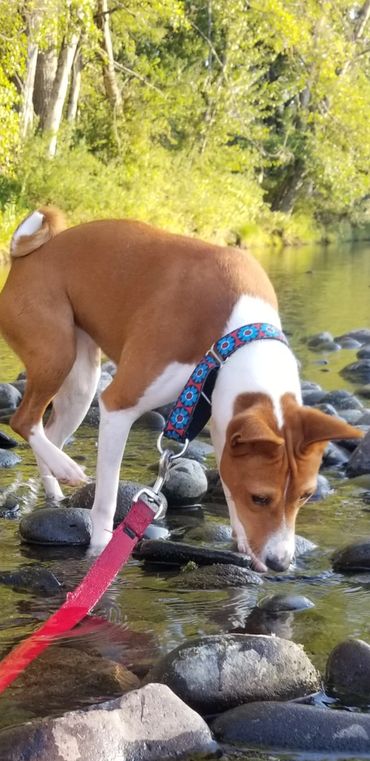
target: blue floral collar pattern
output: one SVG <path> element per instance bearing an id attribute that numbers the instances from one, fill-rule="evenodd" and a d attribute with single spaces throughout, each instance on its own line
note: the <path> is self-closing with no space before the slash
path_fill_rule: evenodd
<path id="1" fill-rule="evenodd" d="M 207 352 L 195 368 L 177 400 L 170 411 L 163 433 L 164 436 L 181 443 L 194 439 L 203 428 L 211 416 L 211 398 L 218 372 L 224 362 L 239 348 L 253 341 L 267 339 L 274 339 L 288 345 L 287 339 L 282 331 L 269 323 L 253 323 L 241 327 L 227 334 L 218 340 Z"/>

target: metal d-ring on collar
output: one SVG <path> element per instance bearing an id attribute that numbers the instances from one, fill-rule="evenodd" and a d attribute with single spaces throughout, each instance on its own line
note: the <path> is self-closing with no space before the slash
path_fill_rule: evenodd
<path id="1" fill-rule="evenodd" d="M 160 453 L 160 457 L 157 477 L 155 482 L 152 487 L 145 487 L 136 493 L 133 500 L 135 502 L 144 496 L 152 509 L 156 506 L 155 513 L 153 520 L 158 520 L 162 518 L 165 512 L 165 504 L 160 492 L 168 476 L 173 461 L 181 457 L 186 452 L 190 440 L 186 440 L 180 451 L 176 452 L 170 449 L 163 450 L 162 445 L 163 433 L 161 433 L 157 441 L 157 448 Z"/>

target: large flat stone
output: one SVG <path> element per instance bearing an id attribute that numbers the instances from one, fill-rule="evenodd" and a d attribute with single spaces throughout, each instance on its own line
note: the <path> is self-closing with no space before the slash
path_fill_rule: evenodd
<path id="1" fill-rule="evenodd" d="M 186 705 L 164 685 L 151 684 L 141 689 L 135 690 L 114 701 L 107 702 L 83 711 L 70 712 L 59 718 L 51 718 L 30 722 L 0 733 L 0 758 L 9 761 L 164 761 L 164 759 L 193 758 L 195 754 L 213 752 L 216 747 L 209 729 L 203 719 Z"/>

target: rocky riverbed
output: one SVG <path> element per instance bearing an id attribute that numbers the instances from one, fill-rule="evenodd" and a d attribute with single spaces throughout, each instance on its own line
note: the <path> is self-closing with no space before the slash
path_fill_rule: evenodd
<path id="1" fill-rule="evenodd" d="M 248 748 L 271 753 L 282 751 L 370 754 L 370 640 L 365 612 L 370 569 L 370 432 L 361 442 L 345 441 L 327 446 L 317 491 L 299 522 L 295 564 L 284 574 L 254 574 L 247 558 L 235 552 L 208 431 L 174 467 L 164 490 L 168 513 L 160 524 L 150 527 L 134 556 L 93 613 L 70 636 L 53 645 L 0 698 L 0 757 L 12 761 L 71 761 L 77 758 L 101 761 L 178 758 L 249 758 Z M 85 551 L 91 536 L 90 510 L 94 494 L 94 482 L 78 490 L 66 490 L 66 499 L 59 508 L 45 502 L 39 489 L 34 464 L 27 446 L 12 438 L 4 424 L 0 441 L 0 527 L 5 556 L 0 568 L 2 654 L 55 610 L 83 576 L 90 564 Z M 341 388 L 329 391 L 317 383 L 302 382 L 304 402 L 361 427 L 365 433 L 370 429 L 370 371 L 366 348 L 370 341 L 370 330 L 339 336 L 324 334 L 307 336 L 306 344 L 313 357 L 323 358 L 349 347 L 360 355 L 343 367 L 343 375 L 358 386 L 357 392 Z M 123 518 L 138 487 L 155 479 L 155 439 L 162 426 L 164 409 L 147 415 L 135 426 L 125 461 L 125 480 L 121 481 L 117 503 L 116 524 Z M 93 473 L 99 412 L 95 400 L 79 433 L 68 445 L 68 451 Z M 0 419 L 5 423 L 24 392 L 24 376 L 0 386 Z M 101 385 L 108 383 L 114 368 L 111 363 L 103 366 Z M 338 595 L 347 596 L 347 607 L 338 602 Z"/>

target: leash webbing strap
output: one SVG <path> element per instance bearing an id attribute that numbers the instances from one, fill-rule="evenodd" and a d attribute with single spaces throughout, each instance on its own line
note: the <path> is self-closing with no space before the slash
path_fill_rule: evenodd
<path id="1" fill-rule="evenodd" d="M 143 500 L 139 499 L 132 506 L 128 514 L 115 530 L 108 544 L 93 564 L 77 588 L 68 594 L 65 602 L 53 615 L 32 634 L 12 650 L 0 663 L 0 693 L 6 689 L 28 665 L 44 651 L 55 639 L 69 631 L 87 615 L 101 598 L 117 574 L 123 564 L 126 563 L 133 549 L 154 517 L 155 513 Z"/>
<path id="2" fill-rule="evenodd" d="M 220 338 L 202 358 L 195 368 L 170 412 L 162 435 L 181 443 L 193 440 L 203 428 L 211 416 L 211 399 L 218 372 L 225 361 L 238 349 L 252 342 L 267 339 L 277 340 L 288 346 L 287 338 L 280 329 L 268 323 L 253 323 L 242 326 Z"/>

